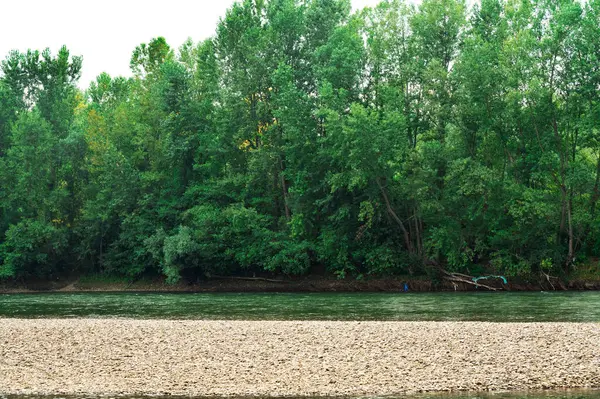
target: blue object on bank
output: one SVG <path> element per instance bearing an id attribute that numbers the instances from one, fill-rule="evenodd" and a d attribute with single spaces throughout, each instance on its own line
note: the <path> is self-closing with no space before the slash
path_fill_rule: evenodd
<path id="1" fill-rule="evenodd" d="M 408 292 L 409 290 L 408 284 L 406 283 L 404 283 L 404 292 Z"/>

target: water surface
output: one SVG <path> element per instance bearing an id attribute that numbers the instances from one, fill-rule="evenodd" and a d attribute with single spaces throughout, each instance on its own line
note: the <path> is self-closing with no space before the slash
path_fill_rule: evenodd
<path id="1" fill-rule="evenodd" d="M 476 293 L 403 293 L 399 294 L 359 293 L 241 293 L 237 294 L 221 293 L 176 294 L 172 293 L 60 293 L 6 294 L 0 295 L 0 317 L 19 318 L 42 318 L 53 317 L 66 318 L 89 317 L 112 318 L 171 319 L 302 320 L 377 320 L 412 321 L 456 321 L 543 322 L 550 321 L 573 322 L 600 322 L 600 292 L 524 292 Z"/>

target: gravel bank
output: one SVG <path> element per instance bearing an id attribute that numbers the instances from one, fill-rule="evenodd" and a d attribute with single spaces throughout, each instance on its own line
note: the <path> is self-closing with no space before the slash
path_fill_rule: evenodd
<path id="1" fill-rule="evenodd" d="M 550 323 L 512 324 L 456 322 L 332 322 L 113 320 L 34 320 L 0 319 L 0 394 L 143 394 L 267 396 L 340 395 L 385 395 L 424 391 L 469 390 L 521 390 L 528 389 L 600 387 L 600 324 Z"/>

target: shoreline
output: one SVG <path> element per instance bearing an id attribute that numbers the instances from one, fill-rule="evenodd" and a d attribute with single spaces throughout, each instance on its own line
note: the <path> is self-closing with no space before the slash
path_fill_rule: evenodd
<path id="1" fill-rule="evenodd" d="M 68 292 L 68 293 L 121 292 L 208 293 L 214 292 L 235 293 L 285 292 L 290 293 L 297 292 L 301 293 L 314 292 L 318 293 L 337 292 L 404 292 L 407 287 L 409 292 L 456 292 L 489 291 L 485 288 L 463 283 L 453 283 L 446 281 L 442 281 L 435 284 L 429 280 L 405 278 L 398 278 L 362 280 L 308 277 L 293 279 L 231 278 L 213 279 L 195 283 L 186 283 L 182 282 L 174 285 L 169 285 L 160 280 L 143 280 L 132 282 L 123 281 L 111 282 L 77 280 L 35 283 L 16 285 L 0 285 L 0 294 Z M 525 292 L 532 291 L 587 291 L 600 290 L 600 280 L 574 280 L 556 285 L 550 285 L 543 282 L 511 281 L 507 284 L 503 284 L 499 281 L 485 282 L 504 292 L 513 291 Z"/>
<path id="2" fill-rule="evenodd" d="M 0 394 L 63 395 L 142 395 L 271 397 L 276 396 L 382 396 L 429 392 L 521 391 L 555 389 L 600 389 L 600 323 L 493 323 L 471 322 L 352 322 L 308 321 L 201 321 L 102 319 L 0 319 Z"/>

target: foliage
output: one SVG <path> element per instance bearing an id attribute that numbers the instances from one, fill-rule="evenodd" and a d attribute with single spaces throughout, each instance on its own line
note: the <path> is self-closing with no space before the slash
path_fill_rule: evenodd
<path id="1" fill-rule="evenodd" d="M 84 93 L 76 87 L 83 61 L 62 47 L 55 57 L 50 51 L 10 52 L 0 69 L 0 278 L 43 278 L 74 273 L 135 278 L 160 275 L 173 282 L 217 275 L 302 274 L 326 271 L 339 276 L 427 275 L 433 278 L 432 265 L 456 272 L 522 276 L 567 274 L 600 253 L 600 8 L 600 1 L 548 0 L 484 0 L 469 9 L 463 0 L 424 0 L 417 7 L 399 0 L 382 0 L 377 6 L 352 13 L 349 0 L 242 0 L 235 3 L 218 24 L 214 37 L 197 44 L 188 39 L 177 51 L 160 36 L 133 49 L 130 79 L 101 74 Z"/>

